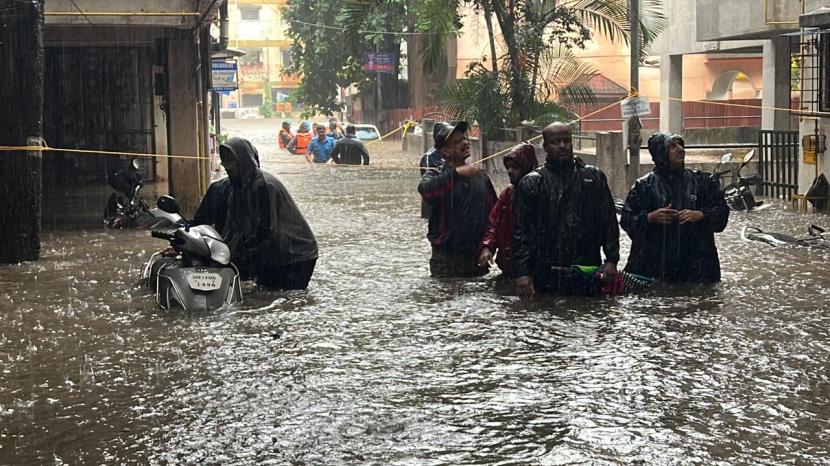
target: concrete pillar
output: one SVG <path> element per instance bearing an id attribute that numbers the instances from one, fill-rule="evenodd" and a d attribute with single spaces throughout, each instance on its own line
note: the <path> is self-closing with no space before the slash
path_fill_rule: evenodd
<path id="1" fill-rule="evenodd" d="M 434 146 L 433 131 L 436 122 L 432 119 L 426 118 L 422 119 L 423 139 L 422 153 L 424 153 Z"/>
<path id="2" fill-rule="evenodd" d="M 627 159 L 625 151 L 623 148 L 623 133 L 619 132 L 601 132 L 596 135 L 596 145 L 597 165 L 606 175 L 612 194 L 615 198 L 620 198 L 624 199 L 628 192 L 630 186 L 627 177 Z"/>
<path id="3" fill-rule="evenodd" d="M 789 38 L 785 37 L 776 37 L 764 42 L 763 49 L 763 88 L 762 103 L 763 107 L 762 114 L 762 129 L 777 130 L 791 130 L 791 118 L 788 111 L 774 111 L 771 107 L 788 109 L 790 107 L 791 65 Z"/>
<path id="4" fill-rule="evenodd" d="M 199 135 L 199 120 L 200 116 L 198 87 L 196 80 L 200 76 L 195 71 L 199 63 L 198 49 L 192 32 L 182 31 L 176 33 L 169 43 L 169 76 L 168 95 L 169 101 L 168 142 L 170 154 L 177 155 L 197 156 L 200 152 Z M 199 204 L 201 195 L 199 162 L 194 158 L 171 158 L 169 162 L 169 191 L 178 201 L 186 218 L 192 216 Z"/>
<path id="5" fill-rule="evenodd" d="M 682 101 L 673 99 L 682 99 L 683 92 L 682 76 L 683 78 L 683 55 L 664 55 L 661 60 L 661 91 L 660 112 L 660 126 L 661 130 L 680 134 L 682 131 L 683 112 L 682 114 Z"/>

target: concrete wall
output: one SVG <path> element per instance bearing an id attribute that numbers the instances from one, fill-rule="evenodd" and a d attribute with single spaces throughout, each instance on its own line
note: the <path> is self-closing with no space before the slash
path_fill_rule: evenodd
<path id="1" fill-rule="evenodd" d="M 697 18 L 696 24 L 697 40 L 705 41 L 745 39 L 767 39 L 785 32 L 789 32 L 798 29 L 798 15 L 802 12 L 801 2 L 788 0 L 697 0 L 696 4 Z"/>

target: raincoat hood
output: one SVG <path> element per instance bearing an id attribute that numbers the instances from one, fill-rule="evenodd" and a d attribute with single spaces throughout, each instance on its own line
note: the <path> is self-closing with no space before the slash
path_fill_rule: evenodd
<path id="1" fill-rule="evenodd" d="M 535 148 L 530 142 L 523 142 L 504 157 L 503 161 L 506 167 L 509 160 L 515 161 L 523 172 L 529 172 L 538 167 L 538 161 Z"/>
<path id="2" fill-rule="evenodd" d="M 236 163 L 238 174 L 238 183 L 243 186 L 249 185 L 258 172 L 259 162 L 258 152 L 248 140 L 241 138 L 231 138 L 220 146 L 220 148 L 226 148 L 233 156 Z"/>
<path id="3" fill-rule="evenodd" d="M 683 140 L 681 136 L 676 134 L 673 135 L 665 132 L 655 132 L 648 138 L 648 149 L 653 161 L 655 165 L 655 171 L 660 172 L 668 172 L 669 168 L 669 159 L 668 154 L 672 141 L 679 140 L 683 145 Z"/>

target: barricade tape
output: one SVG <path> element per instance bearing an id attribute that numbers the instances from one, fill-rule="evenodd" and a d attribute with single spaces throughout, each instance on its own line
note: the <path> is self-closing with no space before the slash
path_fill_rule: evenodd
<path id="1" fill-rule="evenodd" d="M 39 146 L 14 146 L 0 145 L 0 152 L 65 152 L 92 155 L 112 155 L 123 156 L 185 159 L 200 160 L 210 160 L 210 158 L 197 155 L 158 154 L 116 151 L 92 150 L 86 149 L 49 147 L 45 141 Z M 798 109 L 769 106 L 700 100 L 683 100 L 682 98 L 651 96 L 641 96 L 656 100 L 666 100 L 686 102 L 694 102 L 713 105 L 766 109 L 799 113 Z M 266 161 L 266 163 L 285 164 L 300 164 L 326 167 L 371 169 L 380 170 L 405 169 L 421 169 L 408 165 L 404 167 L 373 165 L 323 164 L 310 163 L 306 161 L 281 161 Z M 366 146 L 380 142 L 399 131 L 403 130 L 405 135 L 409 128 L 415 127 L 418 123 L 407 119 L 404 124 L 375 140 L 368 142 Z M 623 100 L 619 100 L 578 118 L 565 123 L 570 124 L 587 119 L 592 116 L 618 104 Z M 511 151 L 514 147 L 509 147 L 476 161 L 470 163 L 475 164 L 480 164 L 486 161 L 503 155 Z M 830 112 L 819 112 L 809 111 L 810 116 L 823 116 L 830 117 Z M 636 89 L 631 88 L 627 97 L 635 97 L 639 95 Z M 527 142 L 532 142 L 542 138 L 541 134 L 528 139 Z"/>

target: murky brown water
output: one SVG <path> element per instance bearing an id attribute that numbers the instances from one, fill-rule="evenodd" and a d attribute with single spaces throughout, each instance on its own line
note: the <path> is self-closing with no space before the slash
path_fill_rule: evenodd
<path id="1" fill-rule="evenodd" d="M 141 231 L 60 232 L 45 237 L 43 261 L 0 269 L 0 464 L 144 464 L 148 463 L 245 464 L 582 464 L 604 463 L 685 464 L 821 464 L 830 456 L 830 313 L 827 308 L 830 252 L 801 249 L 777 249 L 738 238 L 744 225 L 801 234 L 809 222 L 830 226 L 827 217 L 797 214 L 780 205 L 750 214 L 733 213 L 728 230 L 717 238 L 725 277 L 719 287 L 659 287 L 641 295 L 602 300 L 548 299 L 525 303 L 493 285 L 493 278 L 448 282 L 429 279 L 426 224 L 418 218 L 417 170 L 333 168 L 273 163 L 275 155 L 263 145 L 272 135 L 249 133 L 264 154 L 265 166 L 283 179 L 307 217 L 320 242 L 321 256 L 309 291 L 282 293 L 246 287 L 246 305 L 201 316 L 156 311 L 150 292 L 135 285 L 144 259 L 164 244 Z M 391 153 L 373 155 L 373 162 L 393 168 L 416 162 Z"/>

